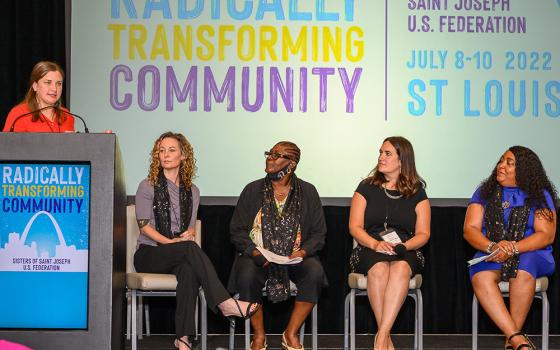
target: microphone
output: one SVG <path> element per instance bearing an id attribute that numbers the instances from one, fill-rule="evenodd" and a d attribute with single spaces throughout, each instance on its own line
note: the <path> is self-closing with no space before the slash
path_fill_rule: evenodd
<path id="1" fill-rule="evenodd" d="M 89 130 L 84 119 L 78 115 L 68 111 L 63 110 L 58 107 L 54 107 L 55 109 L 56 110 L 62 112 L 60 113 L 65 113 L 77 118 L 80 119 L 84 126 L 84 131 L 85 133 L 89 133 Z"/>
<path id="2" fill-rule="evenodd" d="M 13 132 L 16 124 L 20 119 L 26 116 L 31 115 L 37 112 L 39 112 L 46 109 L 53 108 L 57 108 L 54 106 L 47 106 L 39 109 L 22 114 L 16 117 L 12 123 L 10 127 L 9 132 Z"/>
<path id="3" fill-rule="evenodd" d="M 407 250 L 404 244 L 398 244 L 393 248 L 397 256 L 402 257 L 405 255 Z"/>

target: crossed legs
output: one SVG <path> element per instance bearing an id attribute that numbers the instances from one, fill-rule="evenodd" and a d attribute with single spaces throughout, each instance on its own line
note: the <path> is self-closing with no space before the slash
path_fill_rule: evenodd
<path id="1" fill-rule="evenodd" d="M 500 272 L 496 270 L 494 271 L 482 271 L 475 274 L 472 278 L 472 282 L 473 288 L 481 306 L 492 320 L 504 334 L 507 338 L 512 334 L 522 329 L 524 323 L 534 297 L 536 281 L 531 274 L 522 270 L 518 270 L 517 277 L 509 280 L 510 307 L 508 311 L 501 292 L 498 286 L 500 279 Z M 520 336 L 511 338 L 511 345 L 515 348 L 522 344 L 527 343 L 523 337 Z"/>
<path id="2" fill-rule="evenodd" d="M 369 300 L 375 316 L 378 327 L 378 332 L 375 339 L 374 347 L 381 350 L 392 349 L 392 343 L 390 337 L 390 332 L 399 311 L 407 295 L 408 291 L 409 281 L 412 273 L 410 267 L 406 261 L 395 261 L 393 262 L 379 262 L 372 266 L 368 272 L 367 277 L 367 291 Z"/>

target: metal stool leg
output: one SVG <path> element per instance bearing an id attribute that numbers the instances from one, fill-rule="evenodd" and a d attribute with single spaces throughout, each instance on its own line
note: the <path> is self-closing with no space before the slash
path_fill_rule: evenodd
<path id="1" fill-rule="evenodd" d="M 126 339 L 129 340 L 131 339 L 131 319 L 132 315 L 131 310 L 131 304 L 132 300 L 130 291 L 126 293 L 127 309 L 127 322 L 126 335 Z"/>
<path id="2" fill-rule="evenodd" d="M 245 325 L 245 336 L 244 334 L 245 340 L 245 349 L 248 350 L 250 349 L 250 326 L 250 320 L 248 319 L 244 321 Z"/>
<path id="3" fill-rule="evenodd" d="M 233 350 L 235 346 L 235 325 L 236 323 L 234 319 L 230 324 L 229 343 L 228 348 L 229 350 Z"/>
<path id="4" fill-rule="evenodd" d="M 414 350 L 418 350 L 418 306 L 417 297 L 415 293 L 415 291 L 408 291 L 408 296 L 412 298 L 414 302 L 415 311 L 414 332 L 414 339 L 413 348 Z"/>
<path id="5" fill-rule="evenodd" d="M 418 348 L 419 350 L 423 350 L 423 299 L 422 295 L 421 290 L 417 289 L 417 322 L 418 330 L 417 328 L 418 336 Z"/>
<path id="6" fill-rule="evenodd" d="M 544 350 L 548 350 L 549 344 L 549 308 L 549 304 L 546 292 L 541 292 L 542 302 L 542 349 Z"/>
<path id="7" fill-rule="evenodd" d="M 415 311 L 414 332 L 414 339 L 413 348 L 414 350 L 418 350 L 418 306 L 417 297 L 415 293 L 415 291 L 408 291 L 408 296 L 412 298 L 414 302 L 415 307 Z"/>
<path id="8" fill-rule="evenodd" d="M 144 307 L 143 302 L 143 298 L 142 296 L 138 296 L 138 310 L 137 317 L 138 327 L 137 331 L 138 339 L 143 339 L 143 328 L 144 330 L 143 323 L 143 313 Z"/>
<path id="9" fill-rule="evenodd" d="M 349 342 L 349 326 L 350 298 L 350 294 L 349 292 L 345 298 L 344 307 L 344 350 L 348 350 Z"/>
<path id="10" fill-rule="evenodd" d="M 137 350 L 137 323 L 138 325 L 137 318 L 137 299 L 136 290 L 132 290 L 131 300 L 132 298 L 131 307 L 131 318 L 132 326 L 131 324 L 132 329 L 131 333 L 132 343 L 132 350 Z"/>
<path id="11" fill-rule="evenodd" d="M 478 303 L 476 295 L 473 295 L 472 310 L 472 348 L 473 350 L 477 350 L 478 325 Z"/>
<path id="12" fill-rule="evenodd" d="M 318 346 L 318 325 L 317 304 L 315 304 L 312 311 L 312 350 L 317 350 Z"/>
<path id="13" fill-rule="evenodd" d="M 200 306 L 201 320 L 201 326 L 200 324 L 201 332 L 201 349 L 203 350 L 207 350 L 207 311 L 208 309 L 204 291 L 200 288 L 199 293 Z"/>
<path id="14" fill-rule="evenodd" d="M 350 348 L 351 350 L 355 350 L 356 346 L 355 341 L 355 298 L 356 290 L 352 288 L 349 294 L 350 298 L 349 302 L 350 306 Z"/>
<path id="15" fill-rule="evenodd" d="M 150 326 L 149 306 L 149 304 L 147 303 L 145 303 L 144 306 L 145 322 L 146 336 L 150 336 L 151 335 Z"/>

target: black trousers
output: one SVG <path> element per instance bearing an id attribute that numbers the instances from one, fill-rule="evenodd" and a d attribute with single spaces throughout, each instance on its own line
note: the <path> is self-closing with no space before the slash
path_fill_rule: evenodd
<path id="1" fill-rule="evenodd" d="M 220 281 L 210 260 L 198 245 L 192 241 L 181 242 L 156 246 L 141 245 L 134 255 L 134 264 L 137 272 L 148 273 L 160 273 L 175 274 L 177 279 L 176 298 L 175 325 L 177 338 L 194 335 L 196 331 L 195 326 L 195 309 L 199 286 L 203 288 L 208 305 L 215 313 L 218 305 L 231 297 Z"/>
<path id="2" fill-rule="evenodd" d="M 301 263 L 294 265 L 288 265 L 288 272 L 290 280 L 296 285 L 297 289 L 296 301 L 310 302 L 316 304 L 318 301 L 322 287 L 326 285 L 326 277 L 322 266 L 318 258 L 313 256 L 304 259 Z M 262 303 L 263 298 L 262 291 L 266 281 L 266 268 L 258 266 L 254 263 L 253 259 L 245 255 L 241 255 L 237 257 L 234 268 L 234 288 L 239 295 L 240 299 L 246 301 Z"/>

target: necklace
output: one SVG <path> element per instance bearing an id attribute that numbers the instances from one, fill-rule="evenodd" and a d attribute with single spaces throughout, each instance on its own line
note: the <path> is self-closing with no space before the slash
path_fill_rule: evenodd
<path id="1" fill-rule="evenodd" d="M 384 190 L 385 195 L 389 198 L 392 199 L 400 199 L 402 196 L 402 194 L 396 195 L 392 195 L 387 192 L 387 189 L 384 183 L 382 186 Z"/>
<path id="2" fill-rule="evenodd" d="M 276 199 L 281 200 L 286 196 L 288 192 L 274 192 L 274 195 Z"/>
<path id="3" fill-rule="evenodd" d="M 280 201 L 286 198 L 291 188 L 289 185 L 287 188 L 286 188 L 282 191 L 273 189 L 274 196 L 277 200 L 281 200 Z"/>

